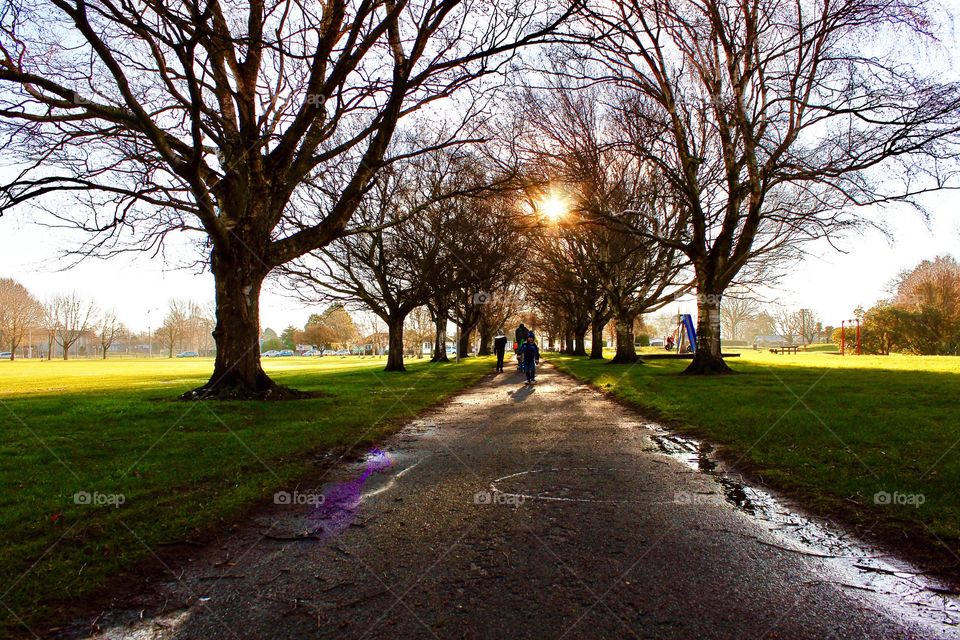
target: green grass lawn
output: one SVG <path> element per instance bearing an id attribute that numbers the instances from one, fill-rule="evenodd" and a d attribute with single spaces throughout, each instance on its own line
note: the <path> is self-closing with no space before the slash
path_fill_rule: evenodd
<path id="1" fill-rule="evenodd" d="M 212 360 L 3 361 L 0 370 L 0 532 L 0 631 L 24 630 L 22 624 L 53 624 L 62 605 L 96 594 L 122 569 L 129 569 L 166 543 L 203 536 L 214 524 L 237 517 L 247 507 L 306 473 L 311 453 L 332 447 L 366 447 L 428 406 L 480 379 L 492 366 L 491 358 L 472 358 L 461 364 L 412 363 L 407 373 L 383 373 L 383 358 L 270 359 L 263 366 L 280 383 L 300 389 L 324 391 L 323 397 L 287 402 L 176 402 L 178 395 L 205 382 L 212 370 Z M 122 506 L 76 504 L 76 493 L 123 496 Z"/>
<path id="2" fill-rule="evenodd" d="M 631 367 L 567 356 L 550 355 L 550 359 L 560 368 L 607 391 L 678 430 L 698 435 L 722 446 L 724 458 L 752 476 L 799 499 L 814 512 L 839 517 L 865 535 L 884 539 L 912 552 L 917 559 L 934 561 L 946 572 L 958 576 L 960 534 L 960 408 L 960 358 L 901 356 L 842 356 L 823 353 L 781 355 L 745 350 L 740 358 L 728 360 L 738 375 L 718 377 L 691 377 L 678 375 L 688 362 L 658 360 Z M 877 492 L 923 495 L 921 506 L 875 504 Z"/>

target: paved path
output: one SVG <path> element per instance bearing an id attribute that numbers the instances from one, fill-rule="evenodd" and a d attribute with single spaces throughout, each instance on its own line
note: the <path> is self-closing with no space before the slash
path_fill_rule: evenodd
<path id="1" fill-rule="evenodd" d="M 355 519 L 348 510 L 319 512 L 307 504 L 269 508 L 220 543 L 198 553 L 179 579 L 156 587 L 100 618 L 101 638 L 663 638 L 887 638 L 946 637 L 955 631 L 910 620 L 897 602 L 844 579 L 833 560 L 799 552 L 775 530 L 774 524 L 731 505 L 717 479 L 657 450 L 653 432 L 639 417 L 546 365 L 532 389 L 513 373 L 492 377 L 416 422 L 384 445 L 388 455 L 336 469 L 337 495 L 357 489 L 365 494 Z M 329 532 L 323 540 L 290 540 L 305 531 L 318 529 L 318 523 Z M 145 608 L 145 624 L 122 625 Z"/>

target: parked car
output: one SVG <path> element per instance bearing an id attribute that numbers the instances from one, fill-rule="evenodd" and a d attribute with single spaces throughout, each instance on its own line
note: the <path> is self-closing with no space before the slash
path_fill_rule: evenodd
<path id="1" fill-rule="evenodd" d="M 326 356 L 333 356 L 337 355 L 337 350 L 327 349 L 323 351 L 321 355 Z"/>
<path id="2" fill-rule="evenodd" d="M 342 349 L 335 352 L 335 355 L 343 356 L 350 355 L 350 351 L 345 349 Z"/>
<path id="3" fill-rule="evenodd" d="M 649 340 L 649 346 L 654 347 L 664 347 L 665 343 L 663 339 L 661 338 L 654 338 Z"/>
<path id="4" fill-rule="evenodd" d="M 262 357 L 278 357 L 280 354 L 280 352 L 276 350 L 270 350 L 261 354 Z"/>
<path id="5" fill-rule="evenodd" d="M 0 352 L 0 359 L 8 359 L 8 360 L 12 359 L 12 353 L 8 351 L 4 351 L 6 352 Z"/>
<path id="6" fill-rule="evenodd" d="M 302 353 L 302 356 L 321 356 L 323 355 L 322 351 L 318 350 L 309 350 Z"/>
<path id="7" fill-rule="evenodd" d="M 199 353 L 195 351 L 182 351 L 175 356 L 178 358 L 186 358 L 199 357 Z"/>
<path id="8" fill-rule="evenodd" d="M 284 350 L 280 351 L 278 355 L 281 357 L 285 357 L 294 356 L 294 351 L 287 349 L 288 350 Z"/>

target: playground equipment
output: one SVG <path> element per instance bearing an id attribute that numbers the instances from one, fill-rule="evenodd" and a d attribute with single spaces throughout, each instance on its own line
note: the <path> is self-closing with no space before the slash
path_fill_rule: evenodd
<path id="1" fill-rule="evenodd" d="M 667 340 L 665 344 L 669 351 L 674 344 L 678 354 L 687 352 L 694 353 L 696 349 L 696 333 L 691 314 L 682 314 L 677 316 L 677 326 L 673 333 Z"/>
<path id="2" fill-rule="evenodd" d="M 861 329 L 860 318 L 848 320 L 842 320 L 841 325 L 841 355 L 845 355 L 845 330 L 847 326 L 852 326 L 855 321 L 856 325 L 856 330 L 857 346 L 856 351 L 857 355 L 861 355 Z"/>

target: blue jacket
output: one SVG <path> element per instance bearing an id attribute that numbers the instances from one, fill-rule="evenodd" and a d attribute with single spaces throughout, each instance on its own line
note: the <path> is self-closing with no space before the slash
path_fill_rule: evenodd
<path id="1" fill-rule="evenodd" d="M 518 350 L 518 354 L 522 362 L 525 364 L 532 362 L 538 362 L 540 357 L 538 346 L 534 343 L 523 343 Z"/>

